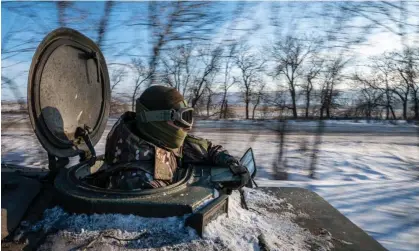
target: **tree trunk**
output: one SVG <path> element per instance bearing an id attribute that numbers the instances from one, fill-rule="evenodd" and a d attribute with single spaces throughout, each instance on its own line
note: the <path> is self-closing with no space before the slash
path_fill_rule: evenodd
<path id="1" fill-rule="evenodd" d="M 224 99 L 221 104 L 220 110 L 219 113 L 219 119 L 222 119 L 224 111 Z"/>
<path id="2" fill-rule="evenodd" d="M 330 85 L 330 90 L 328 94 L 327 103 L 326 111 L 327 117 L 328 118 L 330 118 L 330 110 L 332 103 L 333 98 L 334 82 L 332 81 Z"/>
<path id="3" fill-rule="evenodd" d="M 330 118 L 330 112 L 331 100 L 329 95 L 326 102 L 326 108 L 325 106 L 326 110 L 326 117 L 329 118 Z"/>
<path id="4" fill-rule="evenodd" d="M 388 84 L 386 87 L 386 93 L 385 91 L 386 95 L 386 120 L 388 120 L 390 115 L 391 103 L 391 98 L 389 93 Z"/>
<path id="5" fill-rule="evenodd" d="M 310 92 L 307 92 L 306 99 L 306 106 L 305 117 L 308 118 L 309 109 L 310 105 Z"/>
<path id="6" fill-rule="evenodd" d="M 394 121 L 395 119 L 396 121 L 396 117 L 393 109 L 391 105 L 390 108 Z"/>
<path id="7" fill-rule="evenodd" d="M 246 108 L 245 106 L 246 109 L 245 111 L 246 113 L 246 120 L 250 119 L 249 118 L 249 101 L 250 100 L 246 99 L 245 104 Z"/>
<path id="8" fill-rule="evenodd" d="M 70 3 L 65 2 L 61 1 L 57 1 L 56 3 L 58 10 L 58 23 L 60 27 L 65 27 L 66 25 L 65 13 L 65 9 L 67 8 Z"/>
<path id="9" fill-rule="evenodd" d="M 418 93 L 418 90 L 412 90 L 414 106 L 414 118 L 415 120 L 419 120 L 419 101 L 417 93 Z"/>
<path id="10" fill-rule="evenodd" d="M 321 102 L 320 115 L 320 119 L 323 119 L 324 117 L 324 112 L 326 108 L 327 104 L 328 94 L 329 87 L 329 83 L 326 82 L 325 85 L 327 85 L 322 87 L 321 96 Z"/>
<path id="11" fill-rule="evenodd" d="M 223 111 L 227 108 L 225 106 L 226 100 L 226 96 L 227 94 L 225 90 L 223 94 L 222 104 L 220 109 L 220 113 L 219 118 L 222 118 L 223 113 L 226 113 Z"/>
<path id="12" fill-rule="evenodd" d="M 400 93 L 397 91 L 393 90 L 393 91 L 399 98 L 401 102 L 402 100 L 403 106 L 403 113 L 402 117 L 403 119 L 407 119 L 407 108 L 408 96 L 408 92 L 406 93 Z"/>
<path id="13" fill-rule="evenodd" d="M 195 108 L 197 101 L 196 97 L 193 97 L 191 101 L 191 107 L 194 108 Z"/>
<path id="14" fill-rule="evenodd" d="M 260 101 L 260 97 L 258 97 L 257 101 L 254 106 L 253 108 L 252 115 L 252 120 L 256 119 L 255 118 L 255 111 L 257 107 L 258 106 Z"/>
<path id="15" fill-rule="evenodd" d="M 132 97 L 132 111 L 135 111 L 136 101 L 137 92 L 139 88 L 139 85 L 137 85 L 134 90 Z M 138 80 L 137 81 L 138 83 Z"/>
<path id="16" fill-rule="evenodd" d="M 132 99 L 132 111 L 135 111 L 135 96 L 137 95 L 133 94 Z"/>
<path id="17" fill-rule="evenodd" d="M 291 91 L 292 102 L 293 118 L 296 119 L 298 115 L 297 114 L 296 99 L 295 95 L 295 91 L 293 88 Z"/>
<path id="18" fill-rule="evenodd" d="M 324 108 L 326 112 L 326 118 L 330 118 L 330 98 L 328 93 L 325 98 L 324 107 Z"/>
<path id="19" fill-rule="evenodd" d="M 226 100 L 223 114 L 223 118 L 226 119 L 227 118 L 228 106 L 228 101 Z"/>
<path id="20" fill-rule="evenodd" d="M 210 112 L 209 112 L 211 104 L 211 100 L 212 102 L 211 98 L 211 94 L 209 94 L 207 102 L 207 108 L 206 106 L 207 113 L 207 117 L 209 117 Z"/>
<path id="21" fill-rule="evenodd" d="M 105 4 L 105 8 L 104 13 L 100 21 L 98 32 L 98 37 L 97 44 L 101 49 L 103 43 L 107 27 L 109 21 L 109 17 L 113 6 L 115 4 L 111 1 L 107 1 Z"/>

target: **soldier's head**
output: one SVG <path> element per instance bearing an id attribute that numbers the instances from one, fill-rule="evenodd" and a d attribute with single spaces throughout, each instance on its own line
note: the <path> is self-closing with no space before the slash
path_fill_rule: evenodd
<path id="1" fill-rule="evenodd" d="M 156 85 L 148 88 L 143 93 L 136 101 L 136 125 L 138 130 L 151 141 L 159 141 L 151 143 L 162 144 L 169 148 L 177 148 L 181 146 L 187 133 L 191 128 L 193 123 L 193 108 L 189 107 L 181 94 L 174 88 Z"/>

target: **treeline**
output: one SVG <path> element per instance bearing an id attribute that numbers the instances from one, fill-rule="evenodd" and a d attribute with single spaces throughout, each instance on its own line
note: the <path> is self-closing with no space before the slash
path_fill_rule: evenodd
<path id="1" fill-rule="evenodd" d="M 369 118 L 379 116 L 385 111 L 385 119 L 396 119 L 395 106 L 398 102 L 402 104 L 402 119 L 408 119 L 409 110 L 414 114 L 409 117 L 419 121 L 419 48 L 405 46 L 402 51 L 387 52 L 380 56 L 371 58 L 371 64 L 367 66 L 368 72 L 358 72 L 354 74 L 351 79 L 354 83 L 354 87 L 359 89 L 361 94 L 356 101 L 356 105 L 353 109 L 355 115 L 362 115 Z"/>
<path id="2" fill-rule="evenodd" d="M 177 88 L 200 115 L 215 118 L 226 118 L 235 115 L 247 119 L 253 119 L 267 115 L 312 118 L 353 117 L 395 119 L 419 119 L 418 77 L 419 61 L 418 47 L 409 46 L 403 42 L 411 36 L 417 36 L 417 26 L 406 19 L 406 14 L 419 16 L 410 5 L 400 2 L 400 5 L 381 2 L 365 3 L 334 3 L 322 5 L 321 13 L 312 12 L 304 22 L 329 22 L 334 25 L 320 27 L 320 31 L 316 33 L 298 30 L 286 32 L 282 31 L 291 28 L 283 24 L 278 11 L 283 5 L 272 4 L 271 25 L 275 34 L 268 39 L 259 38 L 256 43 L 253 35 L 259 28 L 256 20 L 247 17 L 250 7 L 244 4 L 238 5 L 233 18 L 228 21 L 227 33 L 237 29 L 246 21 L 256 25 L 249 25 L 240 37 L 223 38 L 216 42 L 212 39 L 191 39 L 197 34 L 181 32 L 184 24 L 181 20 L 185 16 L 176 16 L 180 19 L 171 24 L 166 22 L 163 27 L 159 27 L 160 35 L 169 38 L 163 41 L 167 47 L 156 42 L 155 46 L 161 46 L 158 56 L 147 64 L 147 60 L 133 59 L 131 65 L 136 71 L 134 92 L 122 94 L 130 97 L 133 108 L 135 98 L 150 84 L 163 84 Z M 353 49 L 366 41 L 370 35 L 382 31 L 395 35 L 395 43 L 402 43 L 401 50 L 388 51 L 379 56 L 366 59 L 354 58 Z M 243 111 L 229 102 L 228 95 L 232 90 L 239 91 L 244 107 Z M 114 71 L 112 79 L 120 80 L 124 73 L 121 68 Z M 207 20 L 208 15 L 202 15 L 201 21 L 205 23 L 220 24 L 215 19 Z M 176 15 L 184 11 L 182 5 L 176 5 L 172 13 Z M 357 26 L 353 23 L 357 18 L 365 20 Z M 198 15 L 200 9 L 196 8 L 189 12 Z M 347 92 L 357 94 L 345 98 Z M 402 107 L 402 112 L 398 112 L 399 103 Z M 172 39 L 175 34 L 179 39 Z M 165 20 L 170 19 L 159 16 Z"/>
<path id="3" fill-rule="evenodd" d="M 351 117 L 390 119 L 419 119 L 419 49 L 415 47 L 406 47 L 401 51 L 384 52 L 381 56 L 371 57 L 366 65 L 356 67 L 344 56 L 331 56 L 324 53 L 321 42 L 291 37 L 286 38 L 266 47 L 263 53 L 259 52 L 245 43 L 238 44 L 234 43 L 223 47 L 196 47 L 192 44 L 180 45 L 162 58 L 162 65 L 157 71 L 156 82 L 177 88 L 187 98 L 190 104 L 203 116 L 225 118 L 235 115 L 247 119 L 270 115 L 312 118 Z M 243 111 L 238 111 L 234 103 L 229 104 L 228 91 L 233 88 L 240 90 L 241 103 L 245 105 Z M 148 77 L 147 73 L 142 80 L 135 80 L 139 83 Z M 133 98 L 138 95 L 134 92 Z"/>
<path id="4" fill-rule="evenodd" d="M 5 2 L 2 6 L 2 12 L 20 22 L 11 22 L 2 36 L 2 88 L 6 88 L 21 101 L 27 83 L 18 77 L 27 76 L 27 69 L 17 72 L 20 65 L 28 63 L 42 38 L 53 29 L 63 26 L 75 28 L 96 41 L 106 57 L 110 74 L 113 102 L 121 109 L 127 101 L 133 110 L 135 101 L 149 85 L 162 84 L 177 88 L 201 116 L 225 118 L 235 115 L 248 119 L 254 119 L 268 113 L 280 116 L 329 118 L 339 116 L 396 119 L 419 119 L 418 88 L 418 48 L 414 46 L 418 40 L 419 3 L 415 2 L 264 2 L 260 3 L 240 2 L 116 2 L 59 2 Z M 367 59 L 361 58 L 354 52 L 361 47 L 365 48 L 371 37 L 383 33 L 402 49 L 384 52 L 379 56 Z M 237 110 L 228 98 L 232 91 L 239 91 L 244 110 Z M 359 94 L 349 98 L 345 97 L 348 91 Z M 396 111 L 399 103 L 402 107 L 402 113 Z"/>

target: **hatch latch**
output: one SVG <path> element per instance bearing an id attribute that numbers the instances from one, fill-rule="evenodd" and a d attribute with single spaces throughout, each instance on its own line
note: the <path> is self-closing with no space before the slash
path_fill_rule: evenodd
<path id="1" fill-rule="evenodd" d="M 75 137 L 78 138 L 82 138 L 83 140 L 86 144 L 90 152 L 90 159 L 89 157 L 88 162 L 90 165 L 94 165 L 96 161 L 96 153 L 93 145 L 90 139 L 89 135 L 91 132 L 91 128 L 86 125 L 84 125 L 84 128 L 80 127 L 77 127 L 75 134 Z"/>

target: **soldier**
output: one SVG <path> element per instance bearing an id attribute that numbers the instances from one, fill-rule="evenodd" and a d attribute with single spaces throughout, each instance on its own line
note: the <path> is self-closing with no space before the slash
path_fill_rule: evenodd
<path id="1" fill-rule="evenodd" d="M 143 189 L 163 187 L 175 183 L 182 174 L 183 167 L 190 163 L 197 164 L 209 164 L 229 168 L 233 174 L 241 177 L 240 182 L 223 185 L 229 189 L 239 189 L 248 183 L 250 178 L 248 170 L 243 166 L 220 145 L 215 145 L 207 140 L 189 135 L 188 132 L 191 128 L 193 123 L 193 108 L 189 107 L 181 94 L 175 89 L 162 86 L 152 86 L 144 91 L 140 98 L 136 100 L 136 112 L 125 112 L 113 127 L 107 137 L 105 153 L 105 160 L 112 166 L 123 166 L 123 168 L 117 168 L 117 172 L 108 179 L 105 186 L 109 188 L 126 189 Z"/>

